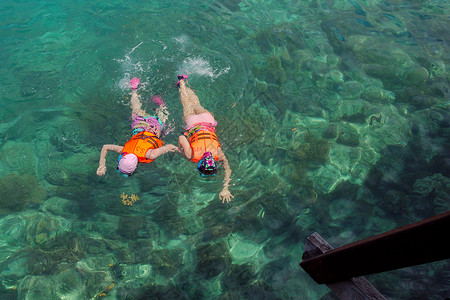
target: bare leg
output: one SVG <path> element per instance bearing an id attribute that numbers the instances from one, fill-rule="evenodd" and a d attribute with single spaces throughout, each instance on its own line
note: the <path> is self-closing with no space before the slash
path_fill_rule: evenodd
<path id="1" fill-rule="evenodd" d="M 185 123 L 189 116 L 203 113 L 208 111 L 200 104 L 199 99 L 192 89 L 186 86 L 186 84 L 184 80 L 180 80 L 179 92 L 180 96 L 180 100 L 183 106 L 183 116 Z"/>
<path id="2" fill-rule="evenodd" d="M 134 115 L 136 114 L 140 116 L 145 116 L 146 114 L 146 113 L 142 108 L 142 103 L 141 103 L 139 95 L 138 96 L 137 91 L 135 88 L 132 92 L 130 103 L 132 111 L 132 115 Z"/>

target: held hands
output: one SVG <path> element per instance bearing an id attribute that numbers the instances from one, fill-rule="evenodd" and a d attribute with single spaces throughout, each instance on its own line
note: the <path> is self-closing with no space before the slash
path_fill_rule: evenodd
<path id="1" fill-rule="evenodd" d="M 98 176 L 102 176 L 105 175 L 106 171 L 106 166 L 102 165 L 100 165 L 97 170 L 97 174 Z"/>
<path id="2" fill-rule="evenodd" d="M 222 203 L 225 203 L 225 200 L 228 203 L 232 200 L 230 199 L 235 197 L 230 193 L 227 187 L 224 187 L 220 193 L 219 195 L 219 199 L 222 200 Z"/>
<path id="3" fill-rule="evenodd" d="M 179 152 L 179 151 L 178 147 L 172 144 L 167 144 L 164 146 L 166 153 L 171 152 Z"/>

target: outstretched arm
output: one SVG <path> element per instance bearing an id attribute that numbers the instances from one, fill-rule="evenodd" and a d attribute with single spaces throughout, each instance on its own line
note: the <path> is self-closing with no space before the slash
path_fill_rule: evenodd
<path id="1" fill-rule="evenodd" d="M 106 157 L 107 151 L 114 151 L 118 153 L 121 153 L 123 149 L 123 146 L 121 146 L 108 144 L 103 146 L 101 151 L 99 163 L 99 166 L 97 170 L 97 174 L 98 176 L 102 176 L 105 175 L 106 171 Z"/>
<path id="2" fill-rule="evenodd" d="M 223 189 L 222 190 L 219 195 L 219 198 L 224 204 L 225 200 L 228 204 L 231 200 L 231 198 L 234 198 L 228 189 L 230 180 L 231 180 L 231 172 L 232 172 L 227 159 L 221 148 L 218 148 L 219 161 L 223 164 L 225 172 Z"/>
<path id="3" fill-rule="evenodd" d="M 169 152 L 175 152 L 180 151 L 177 149 L 179 148 L 174 145 L 170 144 L 168 144 L 156 149 L 151 149 L 147 151 L 146 156 L 148 158 L 153 160 L 157 158 L 159 156 Z"/>

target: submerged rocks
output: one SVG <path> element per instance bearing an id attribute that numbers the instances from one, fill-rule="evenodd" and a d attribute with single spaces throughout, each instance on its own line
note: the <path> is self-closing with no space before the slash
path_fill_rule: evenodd
<path id="1" fill-rule="evenodd" d="M 0 212 L 21 211 L 29 203 L 41 204 L 47 198 L 47 190 L 37 184 L 37 180 L 35 176 L 27 174 L 20 176 L 12 173 L 0 178 L 0 191 L 2 191 L 0 195 Z"/>
<path id="2" fill-rule="evenodd" d="M 118 228 L 117 229 L 117 233 L 123 237 L 129 239 L 134 239 L 138 237 L 141 230 L 145 228 L 146 224 L 146 220 L 145 216 L 134 215 L 132 216 L 120 216 Z"/>
<path id="3" fill-rule="evenodd" d="M 329 152 L 331 148 L 330 144 L 327 140 L 316 137 L 310 134 L 307 134 L 304 139 L 304 142 L 299 144 L 292 144 L 291 146 L 295 157 L 300 160 L 304 161 L 321 163 L 322 164 L 326 162 L 329 158 Z"/>
<path id="4" fill-rule="evenodd" d="M 26 174 L 35 174 L 36 166 L 37 162 L 37 158 L 32 148 L 27 143 L 8 141 L 2 148 L 0 155 L 0 160 L 8 167 L 11 172 L 16 172 L 21 175 Z"/>
<path id="5" fill-rule="evenodd" d="M 336 124 L 332 124 L 328 125 L 322 134 L 322 137 L 326 139 L 335 139 L 337 137 L 337 133 L 338 127 Z"/>
<path id="6" fill-rule="evenodd" d="M 18 291 L 19 299 L 83 299 L 86 297 L 85 292 L 84 280 L 78 272 L 72 269 L 67 269 L 51 276 L 40 276 L 30 275 L 25 277 L 20 283 L 18 287 Z"/>
<path id="7" fill-rule="evenodd" d="M 224 241 L 213 243 L 200 246 L 197 249 L 197 253 L 198 261 L 196 269 L 196 272 L 203 275 L 205 278 L 209 279 L 218 275 L 226 270 L 231 263 L 231 259 L 228 252 L 228 248 Z"/>
<path id="8" fill-rule="evenodd" d="M 183 265 L 183 250 L 179 249 L 166 249 L 162 250 L 154 250 L 150 252 L 150 261 L 153 267 L 153 270 L 163 275 L 164 276 L 171 277 L 175 276 L 180 269 Z"/>
<path id="9" fill-rule="evenodd" d="M 26 276 L 20 283 L 18 290 L 19 299 L 57 299 L 57 297 L 54 288 L 54 282 L 46 276 Z"/>
<path id="10" fill-rule="evenodd" d="M 346 199 L 338 199 L 332 201 L 329 206 L 329 214 L 332 220 L 335 221 L 344 219 L 348 217 L 353 214 L 354 214 L 355 205 L 353 201 Z"/>
<path id="11" fill-rule="evenodd" d="M 338 137 L 336 141 L 337 143 L 352 147 L 356 147 L 359 146 L 360 142 L 360 136 L 358 130 L 353 126 L 349 124 L 345 124 L 343 127 L 342 124 L 339 128 L 339 132 Z"/>

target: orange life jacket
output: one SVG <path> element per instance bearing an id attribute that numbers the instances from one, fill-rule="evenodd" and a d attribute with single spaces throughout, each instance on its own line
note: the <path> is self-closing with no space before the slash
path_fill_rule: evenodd
<path id="1" fill-rule="evenodd" d="M 133 136 L 129 141 L 125 143 L 122 153 L 126 152 L 127 153 L 133 153 L 138 157 L 138 161 L 142 163 L 148 163 L 154 161 L 145 157 L 146 154 L 149 149 L 156 149 L 160 147 L 164 144 L 156 135 L 147 131 L 143 131 Z"/>
<path id="2" fill-rule="evenodd" d="M 205 130 L 199 130 L 192 135 L 189 139 L 190 146 L 193 152 L 193 156 L 191 160 L 193 162 L 198 163 L 202 157 L 204 153 L 208 151 L 211 152 L 215 160 L 217 161 L 219 160 L 218 153 L 218 149 L 220 145 L 218 141 L 217 136 L 214 132 L 212 132 Z"/>

